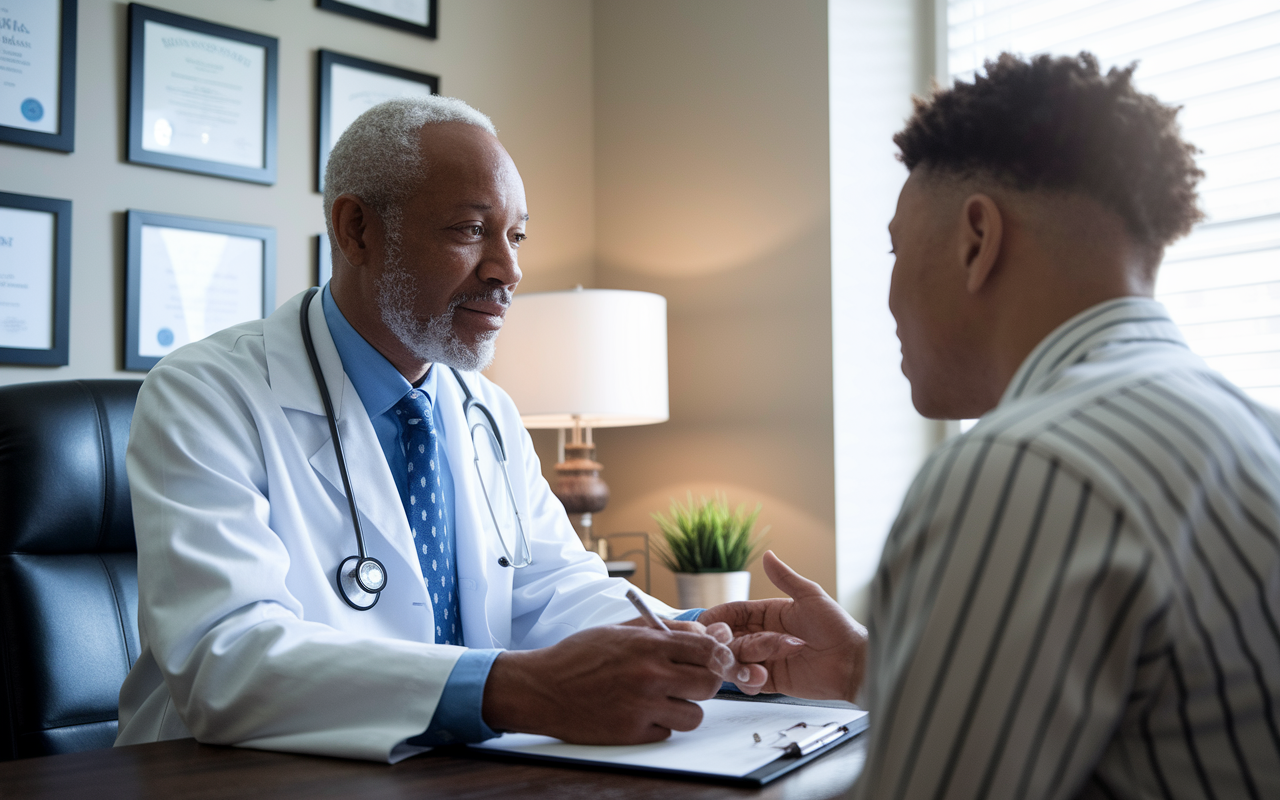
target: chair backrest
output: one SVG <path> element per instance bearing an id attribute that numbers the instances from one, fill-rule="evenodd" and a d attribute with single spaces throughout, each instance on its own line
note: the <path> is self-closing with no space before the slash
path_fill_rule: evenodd
<path id="1" fill-rule="evenodd" d="M 130 423 L 141 380 L 77 380 L 0 386 L 0 760 L 109 747 L 116 737 L 119 687 L 138 655 L 136 549 L 125 462 Z"/>

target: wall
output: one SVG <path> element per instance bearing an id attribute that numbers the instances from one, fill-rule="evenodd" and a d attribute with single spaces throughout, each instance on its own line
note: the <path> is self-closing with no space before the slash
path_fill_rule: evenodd
<path id="1" fill-rule="evenodd" d="M 594 5 L 597 287 L 654 291 L 668 297 L 671 421 L 657 426 L 597 430 L 598 455 L 614 493 L 609 507 L 597 517 L 597 531 L 656 530 L 649 512 L 665 510 L 671 498 L 725 491 L 732 503 L 762 504 L 761 522 L 770 525 L 769 544 L 786 560 L 834 593 L 836 580 L 831 361 L 830 236 L 826 3 L 821 0 L 780 3 L 763 0 L 645 0 L 600 0 Z M 654 593 L 674 602 L 674 581 L 666 571 L 655 571 Z M 752 595 L 777 595 L 756 566 Z"/>
<path id="2" fill-rule="evenodd" d="M 490 114 L 523 173 L 533 214 L 529 244 L 522 252 L 526 289 L 557 288 L 592 279 L 594 238 L 590 0 L 439 0 L 440 38 L 434 41 L 317 9 L 314 0 L 148 0 L 148 5 L 280 38 L 278 184 L 269 187 L 129 164 L 124 160 L 127 99 L 127 3 L 110 0 L 82 0 L 79 5 L 75 152 L 70 155 L 0 143 L 0 190 L 73 200 L 70 366 L 57 368 L 0 367 L 0 383 L 130 375 L 120 372 L 122 343 L 124 212 L 131 208 L 275 226 L 278 235 L 277 302 L 281 302 L 311 284 L 314 258 L 310 237 L 323 230 L 321 197 L 314 192 L 316 104 L 316 50 L 320 47 L 441 76 L 441 91 L 464 99 Z"/>

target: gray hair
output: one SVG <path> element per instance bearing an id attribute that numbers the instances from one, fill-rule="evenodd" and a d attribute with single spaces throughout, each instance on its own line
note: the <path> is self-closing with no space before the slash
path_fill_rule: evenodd
<path id="1" fill-rule="evenodd" d="M 363 113 L 350 125 L 333 146 L 325 170 L 324 210 L 327 232 L 333 238 L 332 206 L 341 194 L 353 194 L 373 207 L 383 219 L 392 237 L 397 238 L 400 207 L 422 181 L 426 167 L 420 155 L 418 134 L 425 125 L 449 122 L 460 122 L 473 125 L 496 135 L 496 130 L 490 118 L 457 98 L 433 95 L 423 98 L 392 99 L 378 104 Z"/>

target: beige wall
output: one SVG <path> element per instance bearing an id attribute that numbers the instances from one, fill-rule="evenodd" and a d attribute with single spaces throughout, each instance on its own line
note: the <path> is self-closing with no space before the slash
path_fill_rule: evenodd
<path id="1" fill-rule="evenodd" d="M 440 38 L 434 41 L 317 9 L 314 0 L 148 0 L 148 5 L 280 38 L 278 183 L 269 187 L 130 164 L 124 160 L 127 99 L 127 3 L 113 0 L 82 0 L 79 5 L 75 152 L 70 155 L 0 143 L 0 190 L 73 200 L 70 365 L 59 368 L 0 367 L 0 383 L 120 375 L 121 363 L 124 211 L 131 208 L 274 226 L 278 235 L 277 302 L 282 302 L 313 282 L 312 236 L 323 230 L 321 198 L 314 190 L 316 50 L 320 47 L 441 76 L 441 92 L 463 98 L 490 114 L 522 171 L 534 213 L 522 259 L 528 289 L 555 288 L 591 280 L 594 237 L 591 43 L 590 0 L 440 0 Z"/>
<path id="2" fill-rule="evenodd" d="M 762 504 L 761 522 L 772 526 L 768 541 L 782 557 L 835 593 L 835 525 L 832 433 L 830 229 L 827 87 L 827 5 L 821 0 L 778 3 L 771 0 L 597 0 L 595 8 L 596 286 L 658 292 L 669 300 L 670 422 L 655 426 L 597 431 L 598 454 L 614 496 L 597 521 L 598 531 L 657 530 L 648 514 L 666 509 L 671 498 L 723 490 L 732 503 Z M 675 601 L 674 581 L 666 571 L 655 571 L 654 590 L 664 600 Z M 775 595 L 756 565 L 752 595 Z"/>

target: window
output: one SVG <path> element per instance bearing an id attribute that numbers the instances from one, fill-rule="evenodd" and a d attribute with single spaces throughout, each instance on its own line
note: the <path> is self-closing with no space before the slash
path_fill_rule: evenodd
<path id="1" fill-rule="evenodd" d="M 1184 106 L 1179 116 L 1185 138 L 1203 150 L 1197 161 L 1207 175 L 1200 185 L 1201 202 L 1208 219 L 1166 252 L 1156 293 L 1182 328 L 1192 348 L 1214 368 L 1262 402 L 1280 407 L 1280 0 L 948 0 L 946 8 L 945 48 L 949 76 L 968 81 L 986 60 L 1006 50 L 1023 54 L 1094 52 L 1104 67 L 1141 61 L 1134 78 L 1138 87 L 1165 102 Z"/>

